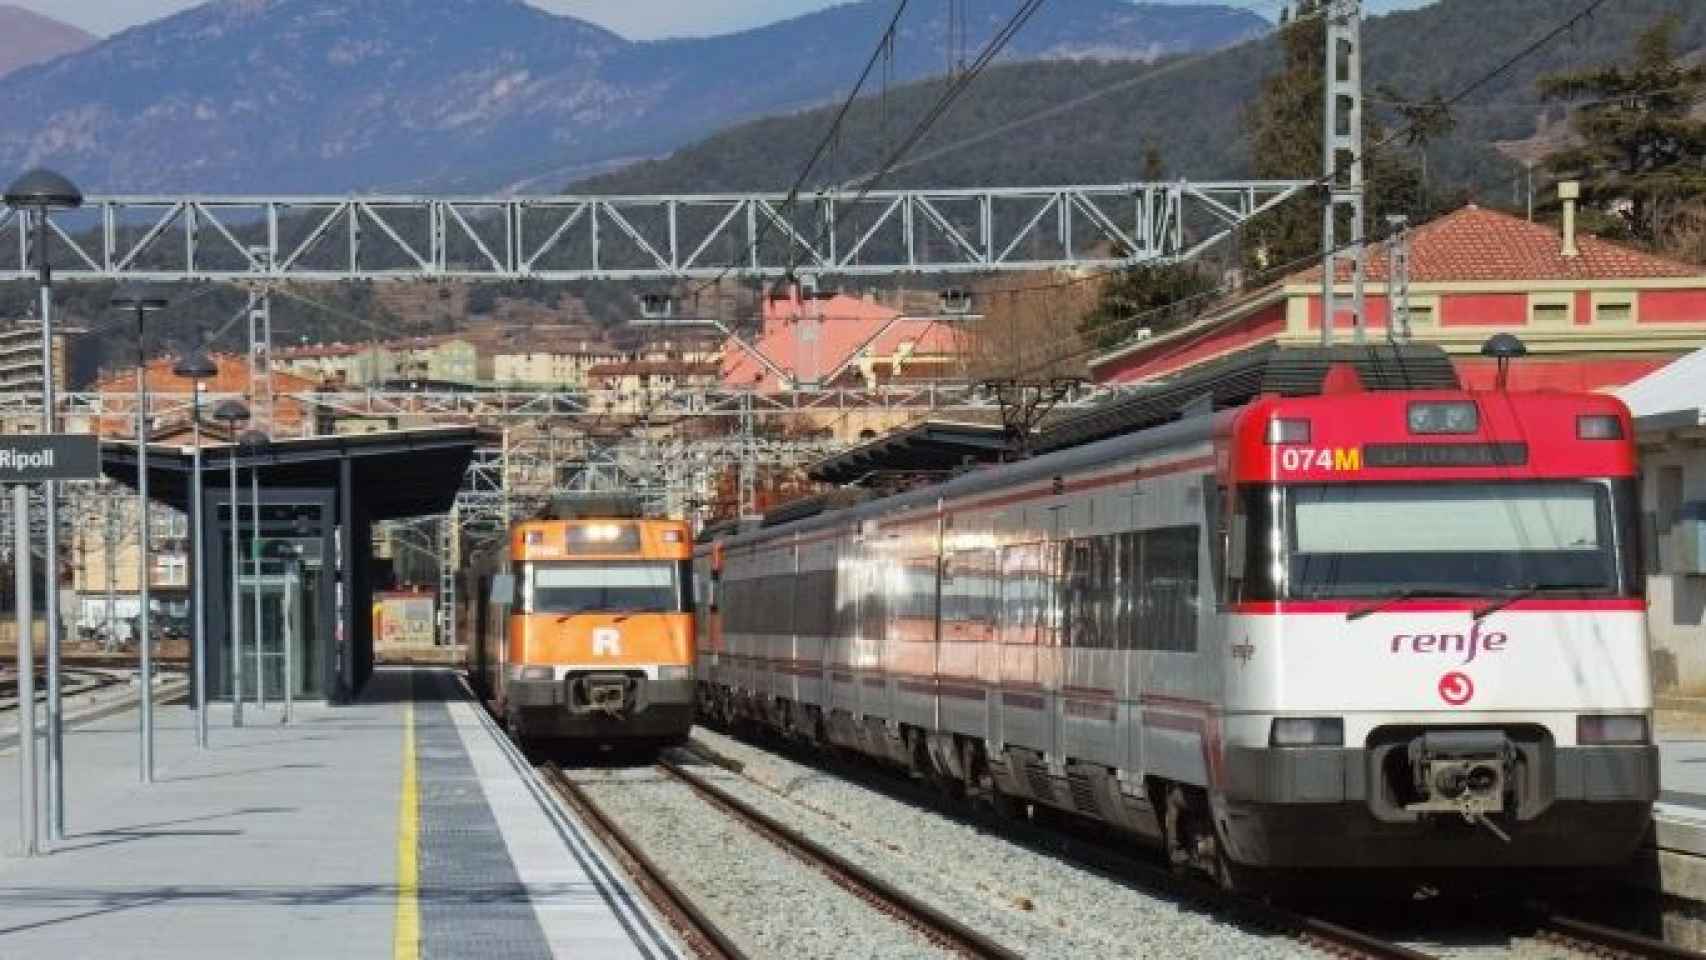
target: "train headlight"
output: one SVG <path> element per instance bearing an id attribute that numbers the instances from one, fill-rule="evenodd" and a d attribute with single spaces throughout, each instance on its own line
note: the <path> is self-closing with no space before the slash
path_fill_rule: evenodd
<path id="1" fill-rule="evenodd" d="M 1471 434 L 1478 430 L 1478 409 L 1473 402 L 1421 402 L 1410 404 L 1408 408 L 1408 425 L 1411 433 L 1428 435 L 1447 434 Z"/>
<path id="2" fill-rule="evenodd" d="M 515 679 L 519 681 L 551 681 L 555 679 L 555 669 L 550 666 L 522 666 L 515 669 Z"/>
<path id="3" fill-rule="evenodd" d="M 1623 435 L 1621 419 L 1613 415 L 1583 415 L 1577 417 L 1577 428 L 1578 440 L 1613 440 L 1622 439 Z"/>
<path id="4" fill-rule="evenodd" d="M 1309 444 L 1311 437 L 1311 421 L 1304 419 L 1275 419 L 1268 422 L 1264 441 L 1268 445 L 1297 444 Z"/>
<path id="5" fill-rule="evenodd" d="M 1342 746 L 1344 742 L 1344 725 L 1342 717 L 1284 717 L 1273 719 L 1270 735 L 1270 745 L 1276 747 L 1297 747 Z"/>
<path id="6" fill-rule="evenodd" d="M 1595 715 L 1577 717 L 1577 742 L 1581 745 L 1613 745 L 1644 744 L 1649 741 L 1647 721 L 1645 715 Z"/>
<path id="7" fill-rule="evenodd" d="M 691 667 L 687 665 L 663 665 L 658 668 L 658 680 L 665 682 L 677 682 L 686 681 L 691 678 Z"/>

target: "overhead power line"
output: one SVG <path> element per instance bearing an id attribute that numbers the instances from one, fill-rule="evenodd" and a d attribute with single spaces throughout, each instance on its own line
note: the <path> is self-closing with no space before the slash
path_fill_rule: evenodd
<path id="1" fill-rule="evenodd" d="M 1439 106 L 1452 107 L 1587 20 L 1612 0 L 1591 0 L 1584 7 L 1443 100 L 1439 101 Z M 1063 289 L 1085 283 L 1094 282 L 1127 269 L 1122 266 L 1094 270 L 1062 281 L 997 289 L 989 293 L 998 294 Z M 1418 123 L 1413 121 L 1402 125 L 1377 142 L 1363 149 L 1363 159 L 1407 137 L 1418 128 Z M 1310 186 L 1319 187 L 1331 182 L 1331 175 L 1323 175 L 1311 181 Z M 1242 227 L 1264 214 L 1260 212 L 1239 220 L 1235 226 Z"/>
<path id="2" fill-rule="evenodd" d="M 799 196 L 819 162 L 838 140 L 851 109 L 877 66 L 892 49 L 899 24 L 909 5 L 911 0 L 899 0 L 894 13 L 867 60 L 861 72 L 839 108 L 828 130 L 818 143 L 795 179 L 781 205 L 780 216 L 787 217 L 797 203 Z M 695 297 L 722 282 L 734 267 L 732 262 L 714 278 L 695 287 L 689 297 Z M 773 227 L 773 220 L 765 219 L 755 237 L 754 246 L 761 246 Z"/>

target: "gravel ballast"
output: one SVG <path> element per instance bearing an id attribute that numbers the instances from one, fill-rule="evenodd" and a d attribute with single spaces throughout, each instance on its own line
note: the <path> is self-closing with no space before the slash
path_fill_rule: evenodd
<path id="1" fill-rule="evenodd" d="M 870 905 L 694 793 L 689 787 L 654 770 L 582 770 L 565 771 L 692 901 L 752 957 L 808 957 L 829 960 L 874 960 L 955 957 Z M 712 767 L 697 771 L 727 790 L 739 786 L 735 777 Z"/>
<path id="2" fill-rule="evenodd" d="M 1286 936 L 1236 926 L 1161 895 L 1142 891 L 1021 846 L 976 827 L 919 808 L 700 727 L 693 737 L 712 752 L 742 764 L 745 777 L 724 788 L 905 890 L 1028 957 L 1040 960 L 1091 957 L 1177 958 L 1188 957 L 1290 958 L 1321 955 Z"/>

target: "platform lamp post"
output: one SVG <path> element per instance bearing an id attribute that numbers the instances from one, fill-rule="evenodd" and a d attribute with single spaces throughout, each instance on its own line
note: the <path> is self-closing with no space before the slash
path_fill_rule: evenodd
<path id="1" fill-rule="evenodd" d="M 5 189 L 4 203 L 15 211 L 34 213 L 42 342 L 42 426 L 44 434 L 57 432 L 58 426 L 54 382 L 51 272 L 48 245 L 50 211 L 80 208 L 84 202 L 82 192 L 63 175 L 38 167 L 23 174 Z M 49 838 L 56 841 L 64 838 L 63 759 L 60 660 L 60 614 L 58 598 L 58 573 L 57 484 L 51 480 L 44 484 L 45 514 L 45 591 L 47 642 L 47 760 Z"/>
<path id="2" fill-rule="evenodd" d="M 234 441 L 229 450 L 230 512 L 230 560 L 232 565 L 230 603 L 231 668 L 233 727 L 241 727 L 243 722 L 241 681 L 242 665 L 241 571 L 242 567 L 239 537 L 239 514 L 240 504 L 237 481 L 237 462 L 238 446 Z M 239 400 L 227 399 L 219 404 L 212 413 L 214 418 L 226 424 L 230 436 L 236 441 L 239 426 L 250 418 L 250 409 Z"/>
<path id="3" fill-rule="evenodd" d="M 254 608 L 253 621 L 255 652 L 254 657 L 256 684 L 256 709 L 264 711 L 266 707 L 264 671 L 264 621 L 262 607 L 261 562 L 260 552 L 262 531 L 259 474 L 259 465 L 252 465 L 250 471 L 252 507 L 251 512 L 251 555 L 254 565 L 254 574 L 252 594 Z M 239 436 L 239 443 L 243 448 L 253 451 L 264 447 L 271 441 L 265 432 L 251 429 Z"/>
<path id="4" fill-rule="evenodd" d="M 206 352 L 203 332 L 198 329 L 195 342 L 174 367 L 173 374 L 192 381 L 192 442 L 191 521 L 193 549 L 193 596 L 192 649 L 195 715 L 195 742 L 199 748 L 207 748 L 206 644 L 205 533 L 203 525 L 203 463 L 200 425 L 202 382 L 217 375 L 217 366 Z"/>
<path id="5" fill-rule="evenodd" d="M 169 304 L 171 289 L 162 285 L 146 283 L 134 283 L 118 288 L 109 301 L 114 308 L 134 310 L 136 315 L 138 408 L 136 428 L 138 455 L 139 567 L 140 689 L 140 776 L 144 783 L 153 783 L 154 769 L 153 742 L 153 690 L 151 608 L 151 581 L 152 577 L 148 461 L 149 429 L 147 379 L 146 318 L 148 313 L 162 310 Z"/>

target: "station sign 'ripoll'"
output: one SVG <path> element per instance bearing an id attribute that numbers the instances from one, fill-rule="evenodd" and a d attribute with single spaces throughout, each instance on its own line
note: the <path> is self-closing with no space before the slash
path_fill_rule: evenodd
<path id="1" fill-rule="evenodd" d="M 71 480 L 94 479 L 100 476 L 100 446 L 98 437 L 86 434 L 0 435 L 0 484 L 36 483 L 51 480 Z"/>

